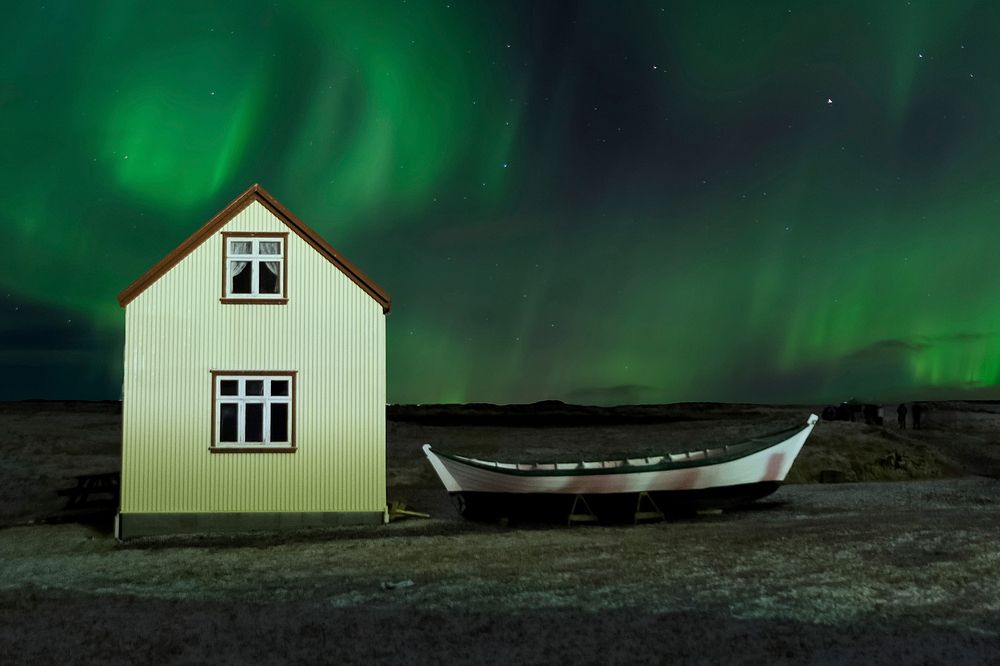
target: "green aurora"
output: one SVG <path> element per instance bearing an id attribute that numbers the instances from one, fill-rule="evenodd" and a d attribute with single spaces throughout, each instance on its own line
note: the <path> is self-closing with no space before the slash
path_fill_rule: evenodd
<path id="1" fill-rule="evenodd" d="M 875 399 L 1000 396 L 1000 194 L 1000 4 L 987 2 L 685 3 L 366 1 L 346 3 L 155 3 L 47 1 L 7 5 L 0 62 L 0 190 L 6 251 L 0 269 L 0 364 L 7 378 L 0 398 L 118 398 L 124 322 L 115 295 L 252 182 L 259 182 L 389 291 L 394 303 L 388 322 L 388 399 L 393 402 L 524 402 L 549 398 L 588 403 L 687 401 L 832 402 L 854 396 Z"/>

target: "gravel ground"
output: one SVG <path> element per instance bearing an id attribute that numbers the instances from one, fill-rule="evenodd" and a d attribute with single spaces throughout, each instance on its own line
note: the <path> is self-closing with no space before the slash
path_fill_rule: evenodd
<path id="1" fill-rule="evenodd" d="M 551 433 L 509 429 L 484 437 L 473 429 L 394 424 L 390 432 L 391 490 L 434 515 L 377 528 L 306 530 L 287 534 L 200 535 L 115 543 L 104 524 L 18 524 L 0 530 L 0 663 L 1000 663 L 1000 482 L 985 477 L 789 486 L 743 510 L 634 527 L 506 527 L 459 520 L 423 462 L 411 453 L 428 434 L 453 443 L 498 447 L 513 436 L 525 445 L 552 441 Z M 65 460 L 108 455 L 115 420 L 102 413 L 76 414 L 70 419 L 88 435 L 60 440 L 52 411 L 47 417 L 46 452 L 77 451 Z M 967 444 L 993 465 L 991 442 L 984 438 L 992 421 L 961 432 Z M 20 438 L 39 424 L 6 428 Z M 22 505 L 16 523 L 31 518 L 31 503 Z M 7 466 L 10 480 L 30 472 Z M 16 447 L 21 460 L 32 460 L 27 448 Z M 58 477 L 58 466 L 45 467 L 48 478 Z M 943 430 L 926 436 L 948 440 Z"/>

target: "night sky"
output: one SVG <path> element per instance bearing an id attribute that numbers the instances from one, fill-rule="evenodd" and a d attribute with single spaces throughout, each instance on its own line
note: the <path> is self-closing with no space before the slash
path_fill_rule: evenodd
<path id="1" fill-rule="evenodd" d="M 6 3 L 0 31 L 0 222 L 5 233 L 0 271 L 0 398 L 119 398 L 124 319 L 115 295 L 251 184 L 257 181 L 386 289 L 394 300 L 387 327 L 389 402 L 526 402 L 550 398 L 597 404 L 688 401 L 823 402 L 1000 395 L 1000 3 L 890 1 L 769 3 L 367 1 L 354 3 L 63 2 Z"/>

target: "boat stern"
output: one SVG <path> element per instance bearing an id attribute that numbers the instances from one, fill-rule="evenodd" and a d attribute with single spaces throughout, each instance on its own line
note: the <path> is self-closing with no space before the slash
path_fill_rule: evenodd
<path id="1" fill-rule="evenodd" d="M 451 493 L 462 492 L 462 488 L 448 469 L 439 456 L 433 452 L 432 447 L 428 444 L 424 444 L 422 448 L 429 461 L 448 492 Z"/>

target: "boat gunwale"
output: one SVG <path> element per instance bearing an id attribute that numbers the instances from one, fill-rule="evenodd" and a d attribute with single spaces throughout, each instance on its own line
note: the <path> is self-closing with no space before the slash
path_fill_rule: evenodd
<path id="1" fill-rule="evenodd" d="M 691 453 L 723 448 L 737 449 L 717 456 L 703 458 L 695 460 L 673 460 L 645 465 L 633 465 L 623 458 L 624 464 L 612 468 L 594 467 L 587 468 L 581 466 L 587 463 L 612 461 L 592 461 L 548 463 L 533 463 L 537 465 L 557 465 L 576 464 L 577 468 L 565 469 L 522 469 L 499 467 L 498 464 L 526 464 L 524 463 L 503 463 L 482 461 L 439 451 L 430 448 L 430 452 L 440 457 L 471 467 L 504 475 L 538 477 L 567 476 L 585 476 L 619 474 L 634 474 L 701 467 L 732 462 L 783 444 L 803 431 L 812 427 L 812 422 L 802 426 L 796 426 L 731 445 L 717 446 L 706 449 L 693 449 L 679 454 Z M 662 458 L 669 458 L 671 454 L 662 454 Z M 652 455 L 643 458 L 653 458 L 658 456 Z M 774 440 L 783 435 L 783 439 Z M 768 441 L 758 441 L 766 438 Z"/>

